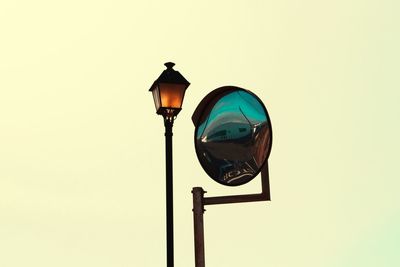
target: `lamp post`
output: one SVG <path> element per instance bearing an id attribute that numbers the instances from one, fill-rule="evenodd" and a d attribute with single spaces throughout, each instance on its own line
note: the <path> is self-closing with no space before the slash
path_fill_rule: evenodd
<path id="1" fill-rule="evenodd" d="M 166 224 L 167 256 L 167 267 L 174 267 L 174 251 L 173 247 L 174 243 L 173 220 L 173 172 L 172 149 L 172 129 L 174 121 L 178 113 L 181 111 L 183 99 L 187 88 L 190 84 L 179 72 L 174 70 L 172 66 L 176 65 L 170 61 L 164 64 L 167 68 L 161 74 L 154 82 L 150 88 L 153 95 L 157 115 L 163 115 L 165 130 L 165 141 L 166 163 Z"/>

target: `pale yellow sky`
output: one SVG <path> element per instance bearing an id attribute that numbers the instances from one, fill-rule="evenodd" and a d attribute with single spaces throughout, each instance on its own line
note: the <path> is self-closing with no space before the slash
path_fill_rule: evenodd
<path id="1" fill-rule="evenodd" d="M 271 116 L 274 138 L 269 164 L 272 201 L 268 203 L 253 203 L 207 207 L 205 215 L 206 258 L 207 266 L 332 267 L 400 266 L 400 214 L 398 152 L 400 148 L 399 105 L 400 34 L 399 1 L 353 1 L 118 1 L 16 1 L 0 2 L 0 267 L 88 267 L 165 266 L 165 207 L 164 140 L 162 119 L 155 114 L 153 101 L 148 89 L 164 68 L 163 62 L 174 61 L 177 69 L 191 82 L 180 114 L 174 126 L 175 260 L 177 267 L 194 266 L 191 187 L 202 186 L 212 195 L 258 192 L 259 178 L 240 188 L 223 187 L 208 178 L 195 157 L 191 116 L 199 101 L 211 90 L 224 85 L 235 85 L 251 90 L 263 100 Z"/>

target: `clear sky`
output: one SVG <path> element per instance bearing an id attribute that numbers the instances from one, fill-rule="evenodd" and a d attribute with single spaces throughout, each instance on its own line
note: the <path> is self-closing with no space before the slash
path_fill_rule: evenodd
<path id="1" fill-rule="evenodd" d="M 162 118 L 156 115 L 149 87 L 164 69 L 163 62 L 174 61 L 176 67 L 191 83 L 174 127 L 175 237 L 176 267 L 194 266 L 191 187 L 204 186 L 208 196 L 259 192 L 259 178 L 240 188 L 227 188 L 209 179 L 196 159 L 193 142 L 194 129 L 190 118 L 196 106 L 207 93 L 220 86 L 234 85 L 251 90 L 263 100 L 270 114 L 274 137 L 269 163 L 272 201 L 268 203 L 253 203 L 208 207 L 205 214 L 206 260 L 208 267 L 322 267 L 400 267 L 399 135 L 400 63 L 399 1 L 382 0 L 328 1 L 307 0 L 299 1 L 234 1 L 106 1 L 74 0 L 69 1 L 17 0 L 0 2 L 0 267 L 146 267 L 165 266 L 165 215 L 164 136 Z"/>

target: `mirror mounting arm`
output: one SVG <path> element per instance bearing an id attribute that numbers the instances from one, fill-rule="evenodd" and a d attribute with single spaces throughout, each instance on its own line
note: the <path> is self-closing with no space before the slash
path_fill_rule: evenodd
<path id="1" fill-rule="evenodd" d="M 204 222 L 203 215 L 205 211 L 204 206 L 206 205 L 225 204 L 246 202 L 265 201 L 269 201 L 270 199 L 269 175 L 268 168 L 268 162 L 266 161 L 261 171 L 261 178 L 262 192 L 258 194 L 234 195 L 227 196 L 207 197 L 203 197 L 205 192 L 202 187 L 194 187 L 192 191 L 193 197 L 193 207 L 194 229 L 194 237 L 195 259 L 195 267 L 205 267 L 205 260 L 204 237 Z"/>
<path id="2" fill-rule="evenodd" d="M 270 195 L 269 179 L 268 162 L 266 161 L 261 171 L 261 180 L 262 192 L 257 194 L 234 195 L 227 196 L 205 197 L 203 199 L 203 205 L 227 204 L 247 202 L 266 201 L 271 200 Z"/>

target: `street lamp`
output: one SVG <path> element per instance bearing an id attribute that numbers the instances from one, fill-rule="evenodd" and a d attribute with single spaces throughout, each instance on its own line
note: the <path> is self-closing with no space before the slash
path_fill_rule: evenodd
<path id="1" fill-rule="evenodd" d="M 166 170 L 166 215 L 167 247 L 167 267 L 174 267 L 173 232 L 173 176 L 172 153 L 172 129 L 174 121 L 177 115 L 181 110 L 182 104 L 186 89 L 190 84 L 179 72 L 174 70 L 172 66 L 176 65 L 170 61 L 164 64 L 167 68 L 161 74 L 154 82 L 150 88 L 153 95 L 157 115 L 163 115 L 165 130 L 165 134 Z"/>
<path id="2" fill-rule="evenodd" d="M 174 117 L 180 112 L 185 92 L 187 88 L 190 84 L 179 72 L 174 70 L 173 67 L 175 64 L 171 62 L 168 62 L 164 64 L 168 69 L 164 70 L 157 80 L 153 83 L 149 91 L 153 92 L 153 96 L 157 114 L 163 115 L 163 117 L 173 121 Z"/>

